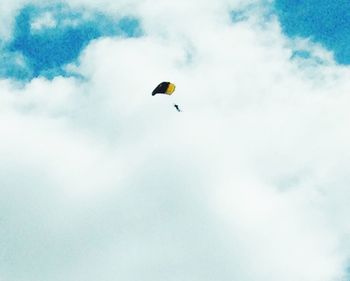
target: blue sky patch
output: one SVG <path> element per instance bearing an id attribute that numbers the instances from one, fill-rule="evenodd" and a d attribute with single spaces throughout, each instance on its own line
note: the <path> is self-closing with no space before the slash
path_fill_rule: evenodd
<path id="1" fill-rule="evenodd" d="M 308 59 L 312 58 L 312 56 L 310 52 L 309 51 L 301 50 L 295 50 L 292 52 L 291 59 L 301 58 L 299 59 Z"/>
<path id="2" fill-rule="evenodd" d="M 2 52 L 4 53 L 0 53 L 0 77 L 15 77 L 20 80 L 24 80 L 28 78 L 26 77 L 32 76 L 32 70 L 28 68 L 25 58 L 21 54 L 17 53 Z"/>
<path id="3" fill-rule="evenodd" d="M 350 64 L 350 0 L 275 0 L 275 10 L 281 22 L 282 28 L 285 34 L 291 37 L 299 36 L 301 37 L 310 38 L 314 41 L 320 43 L 328 49 L 334 52 L 334 55 L 337 62 L 341 64 Z"/>
<path id="4" fill-rule="evenodd" d="M 61 5 L 53 7 L 45 7 L 27 6 L 20 11 L 16 18 L 12 41 L 4 44 L 0 54 L 0 76 L 5 77 L 11 77 L 21 80 L 30 79 L 40 75 L 51 78 L 57 75 L 67 75 L 63 68 L 67 64 L 75 61 L 83 49 L 88 45 L 90 41 L 105 36 L 114 36 L 137 37 L 142 34 L 139 22 L 136 18 L 125 17 L 116 21 L 111 18 L 101 14 L 93 14 L 86 11 L 72 11 Z"/>
<path id="5" fill-rule="evenodd" d="M 247 19 L 249 17 L 245 14 L 247 13 L 243 10 L 233 10 L 235 11 L 231 11 L 230 16 L 233 23 L 235 23 L 243 21 Z"/>

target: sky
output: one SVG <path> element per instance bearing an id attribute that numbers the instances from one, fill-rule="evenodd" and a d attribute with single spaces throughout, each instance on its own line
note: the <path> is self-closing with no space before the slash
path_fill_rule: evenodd
<path id="1" fill-rule="evenodd" d="M 350 277 L 349 168 L 350 162 L 349 103 L 349 5 L 347 1 L 279 0 L 166 0 L 161 2 L 152 0 L 74 0 L 57 2 L 53 0 L 3 0 L 0 10 L 0 90 L 0 281 L 7 281 L 112 281 L 116 280 L 131 281 L 227 281 L 347 281 Z M 150 94 L 161 80 L 176 83 L 176 91 L 172 96 Z M 173 104 L 178 104 L 183 112 L 177 112 Z"/>

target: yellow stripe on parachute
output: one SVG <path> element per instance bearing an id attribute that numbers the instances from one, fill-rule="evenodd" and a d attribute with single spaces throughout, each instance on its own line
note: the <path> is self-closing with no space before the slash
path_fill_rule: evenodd
<path id="1" fill-rule="evenodd" d="M 166 94 L 171 95 L 175 90 L 175 85 L 171 83 L 170 82 L 166 91 Z"/>

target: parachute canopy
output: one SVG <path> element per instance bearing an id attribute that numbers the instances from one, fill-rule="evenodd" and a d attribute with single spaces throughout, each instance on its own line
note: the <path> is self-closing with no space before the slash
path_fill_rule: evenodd
<path id="1" fill-rule="evenodd" d="M 164 94 L 171 95 L 175 90 L 175 85 L 169 82 L 162 82 L 153 90 L 152 95 L 153 96 L 157 94 Z"/>

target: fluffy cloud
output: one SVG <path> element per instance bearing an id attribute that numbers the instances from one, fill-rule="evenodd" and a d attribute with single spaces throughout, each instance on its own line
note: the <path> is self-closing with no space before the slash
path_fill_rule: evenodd
<path id="1" fill-rule="evenodd" d="M 77 61 L 68 67 L 81 78 L 57 77 L 51 80 L 40 77 L 20 86 L 11 80 L 1 80 L 2 94 L 0 98 L 2 140 L 0 145 L 1 169 L 1 259 L 0 275 L 5 280 L 151 280 L 267 280 L 334 281 L 345 277 L 348 257 L 348 174 L 349 156 L 348 69 L 335 64 L 329 52 L 306 40 L 290 40 L 282 35 L 276 17 L 265 15 L 267 2 L 211 1 L 166 1 L 160 4 L 153 1 L 92 2 L 77 0 L 70 4 L 112 13 L 138 16 L 145 34 L 138 38 L 101 38 L 90 43 Z M 150 96 L 153 87 L 162 80 L 171 80 L 178 86 L 174 96 Z M 233 8 L 245 14 L 244 19 L 233 22 L 230 17 Z M 177 102 L 184 111 L 178 114 L 172 106 Z M 297 51 L 307 52 L 309 56 L 294 56 Z"/>

